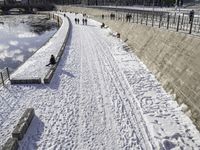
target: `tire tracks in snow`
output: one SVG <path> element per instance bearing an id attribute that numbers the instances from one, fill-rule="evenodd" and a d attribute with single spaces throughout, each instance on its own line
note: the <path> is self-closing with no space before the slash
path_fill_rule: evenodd
<path id="1" fill-rule="evenodd" d="M 103 60 L 104 66 L 106 66 L 107 69 L 110 74 L 110 75 L 114 82 L 115 86 L 118 91 L 122 101 L 124 109 L 126 110 L 126 115 L 130 117 L 132 119 L 128 119 L 131 121 L 129 122 L 133 122 L 131 120 L 135 120 L 134 123 L 132 123 L 133 127 L 135 122 L 137 125 L 136 130 L 139 129 L 137 135 L 137 137 L 140 132 L 142 139 L 139 139 L 140 142 L 144 141 L 142 148 L 149 149 L 149 148 L 154 149 L 154 142 L 151 137 L 147 128 L 139 107 L 137 103 L 134 98 L 133 94 L 129 85 L 121 71 L 119 70 L 117 65 L 115 62 L 114 57 L 113 59 L 111 52 L 109 55 L 109 51 L 108 49 L 110 46 L 103 40 L 99 40 L 102 38 L 100 37 L 97 39 L 95 39 L 99 42 L 97 47 L 102 47 L 97 51 L 102 53 L 98 55 L 100 56 L 103 55 L 103 58 L 100 60 Z M 95 34 L 98 34 L 91 31 L 91 37 L 92 37 L 96 38 Z M 103 45 L 106 45 L 106 47 L 103 47 Z M 106 48 L 107 50 L 105 54 L 105 52 Z M 119 81 L 120 81 L 120 83 L 116 83 Z M 107 67 L 110 66 L 111 68 Z M 128 113 L 131 112 L 131 114 Z M 135 114 L 136 112 L 137 114 L 137 115 Z M 109 56 L 110 54 L 110 58 Z M 110 72 L 109 70 L 110 68 Z"/>

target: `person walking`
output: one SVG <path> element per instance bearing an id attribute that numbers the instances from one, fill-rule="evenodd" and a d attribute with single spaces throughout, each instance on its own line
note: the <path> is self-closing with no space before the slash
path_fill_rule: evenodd
<path id="1" fill-rule="evenodd" d="M 87 25 L 87 19 L 86 17 L 84 23 L 85 21 L 85 25 Z"/>
<path id="2" fill-rule="evenodd" d="M 191 10 L 189 16 L 189 23 L 192 23 L 194 16 L 194 10 Z"/>
<path id="3" fill-rule="evenodd" d="M 85 23 L 85 19 L 83 17 L 82 22 L 84 26 Z"/>

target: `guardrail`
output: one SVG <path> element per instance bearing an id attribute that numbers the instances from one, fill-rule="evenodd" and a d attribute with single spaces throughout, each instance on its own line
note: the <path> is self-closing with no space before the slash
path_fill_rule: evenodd
<path id="1" fill-rule="evenodd" d="M 5 81 L 8 80 L 10 80 L 10 75 L 9 70 L 10 69 L 6 68 L 0 71 L 0 86 L 1 84 L 5 85 Z"/>
<path id="2" fill-rule="evenodd" d="M 176 14 L 178 13 L 171 14 L 173 13 L 159 12 L 152 12 L 154 11 L 149 12 L 140 10 L 128 10 L 130 11 L 124 10 L 120 10 L 115 11 L 107 9 L 105 10 L 110 11 L 110 14 L 104 15 L 97 15 L 94 17 L 100 17 L 103 19 L 110 19 L 112 20 L 126 22 L 130 23 L 143 24 L 149 26 L 161 28 L 166 28 L 164 29 L 170 30 L 170 29 L 178 32 L 182 32 L 191 34 L 200 35 L 200 17 L 196 15 L 195 15 L 192 17 L 191 18 L 189 13 Z"/>

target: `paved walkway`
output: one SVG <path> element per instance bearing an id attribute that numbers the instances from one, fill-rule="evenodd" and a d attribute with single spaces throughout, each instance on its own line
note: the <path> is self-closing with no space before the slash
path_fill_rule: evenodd
<path id="1" fill-rule="evenodd" d="M 63 44 L 68 31 L 69 25 L 68 19 L 62 15 L 58 15 L 62 18 L 63 22 L 60 28 L 59 29 L 51 39 L 41 48 L 31 57 L 22 65 L 10 76 L 12 77 L 10 78 L 19 80 L 22 79 L 36 79 L 40 78 L 43 79 L 44 77 L 47 73 L 50 67 L 45 66 L 49 63 L 50 57 L 52 54 L 56 57 L 58 54 Z"/>

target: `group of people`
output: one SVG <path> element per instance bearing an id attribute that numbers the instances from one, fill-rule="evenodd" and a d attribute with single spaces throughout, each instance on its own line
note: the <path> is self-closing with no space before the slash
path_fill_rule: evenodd
<path id="1" fill-rule="evenodd" d="M 75 23 L 78 24 L 79 24 L 79 20 L 80 22 L 79 18 L 75 18 Z"/>
<path id="2" fill-rule="evenodd" d="M 130 22 L 132 17 L 132 15 L 128 13 L 126 15 L 126 22 Z"/>
<path id="3" fill-rule="evenodd" d="M 87 18 L 83 18 L 82 20 L 82 24 L 85 25 L 87 25 L 87 21 L 88 23 Z M 75 18 L 75 23 L 78 24 L 79 24 L 80 21 L 79 18 Z"/>
<path id="4" fill-rule="evenodd" d="M 113 13 L 110 14 L 110 19 L 113 20 L 115 20 L 115 14 Z"/>
<path id="5" fill-rule="evenodd" d="M 83 18 L 82 21 L 83 25 L 87 25 L 87 18 Z"/>

